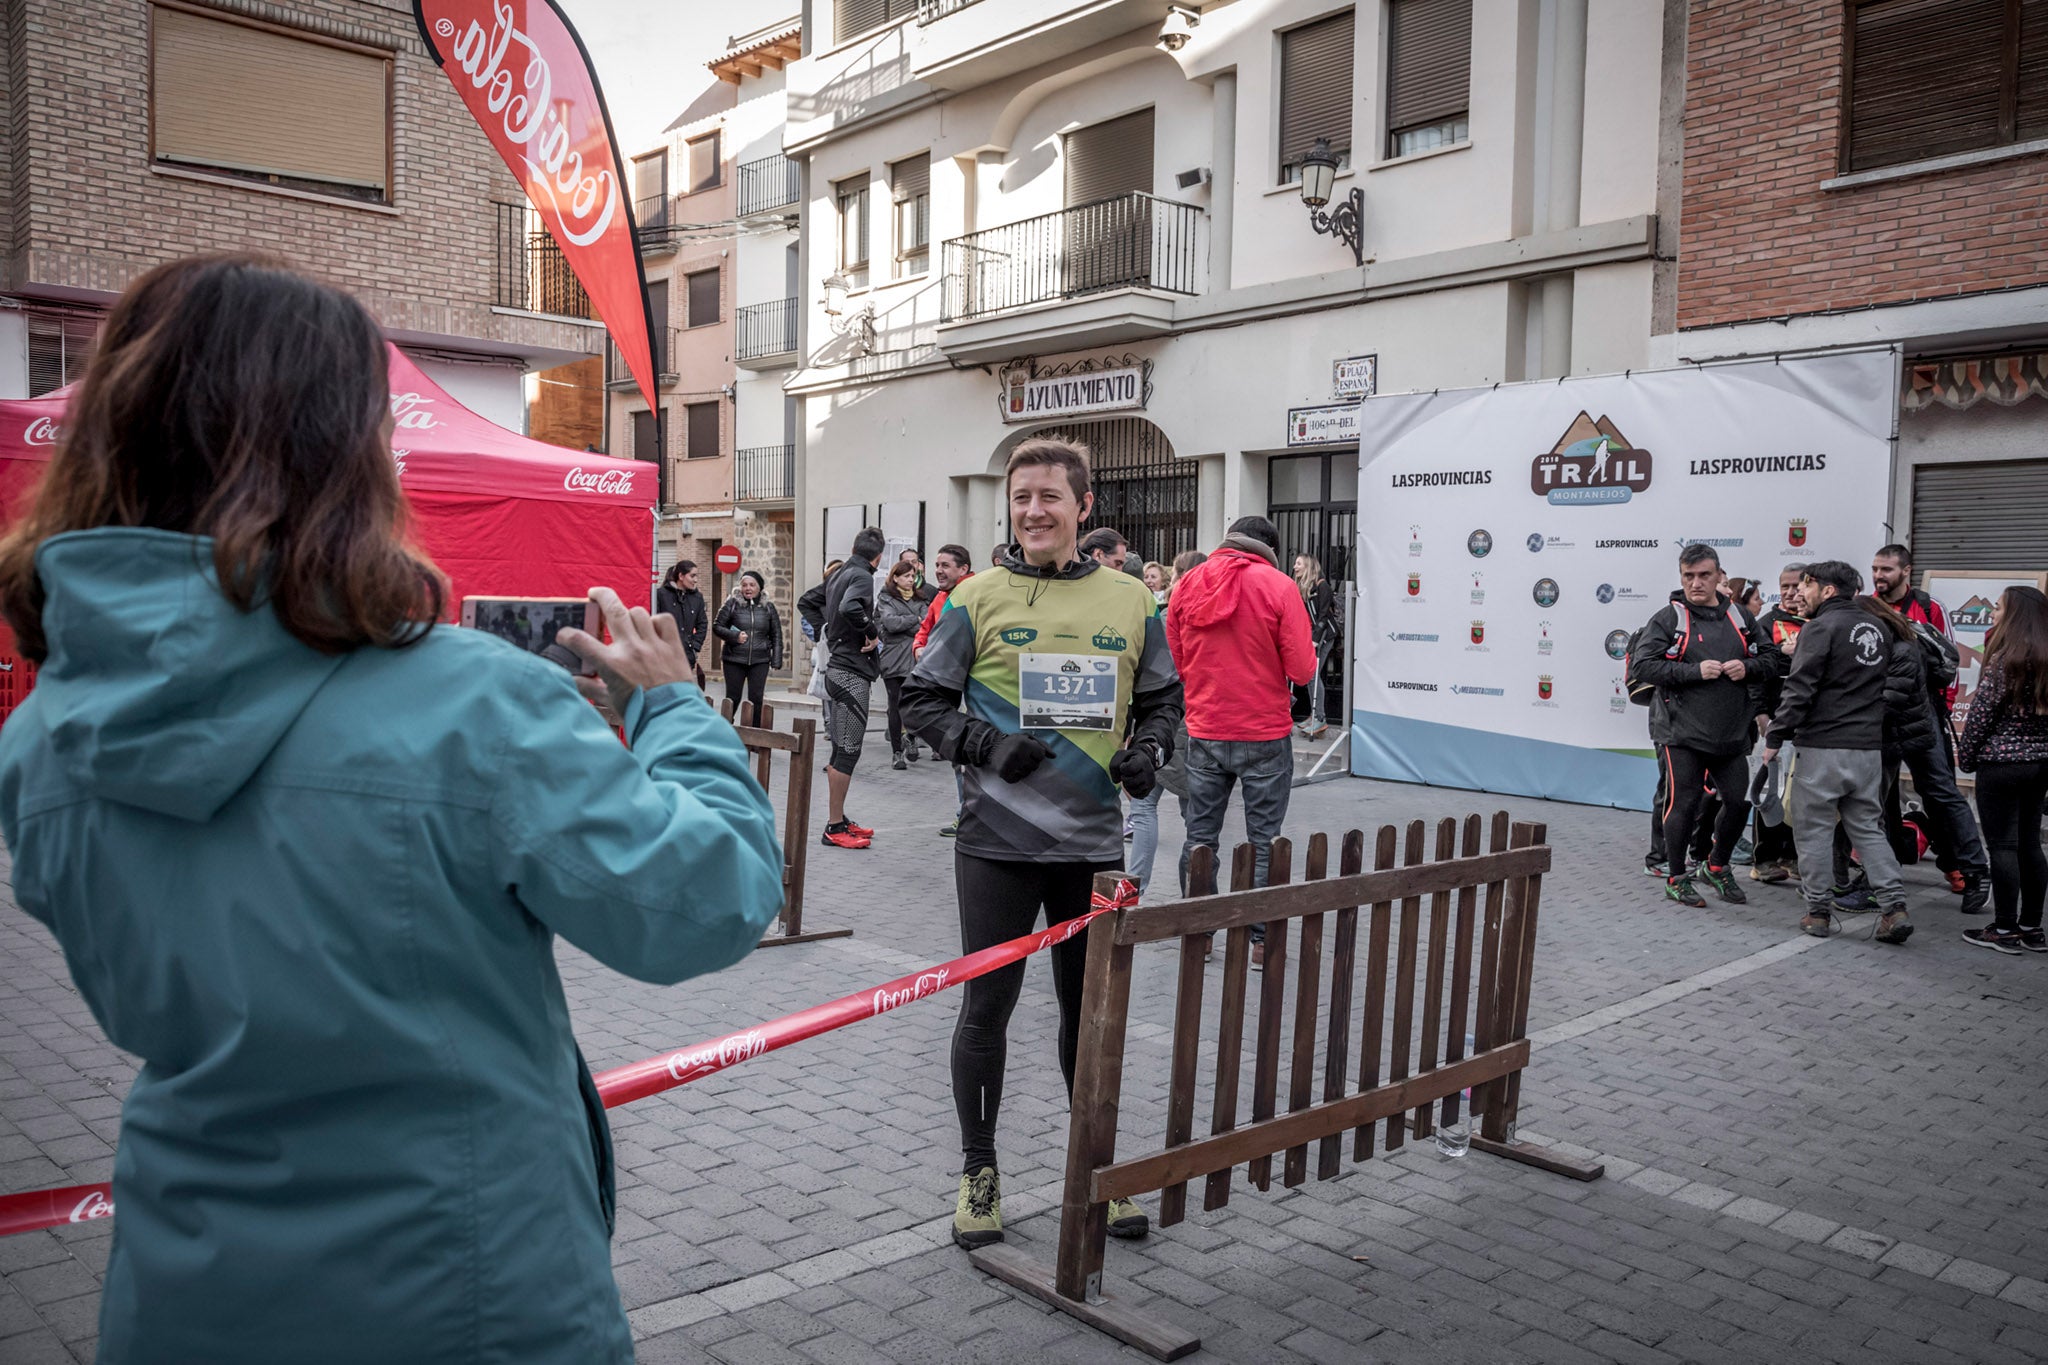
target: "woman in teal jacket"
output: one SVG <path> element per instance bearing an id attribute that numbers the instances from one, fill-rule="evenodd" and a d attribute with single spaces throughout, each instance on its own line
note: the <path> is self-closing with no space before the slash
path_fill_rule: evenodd
<path id="1" fill-rule="evenodd" d="M 446 589 L 403 539 L 381 337 L 348 297 L 251 258 L 210 258 L 158 268 L 115 307 L 36 505 L 0 546 L 0 606 L 41 671 L 37 690 L 0 731 L 0 824 L 13 855 L 15 899 L 56 933 L 77 985 L 109 1038 L 144 1062 L 125 1103 L 113 1184 L 117 1214 L 100 1315 L 102 1362 L 625 1362 L 633 1350 L 608 1259 L 613 1187 L 607 1122 L 576 1044 L 553 958 L 557 933 L 623 974 L 670 984 L 743 957 L 779 910 L 781 861 L 771 811 L 738 742 L 693 686 L 677 636 L 600 588 L 613 643 L 566 631 L 563 640 L 595 663 L 632 746 L 623 748 L 563 669 L 483 633 L 435 627 Z"/>

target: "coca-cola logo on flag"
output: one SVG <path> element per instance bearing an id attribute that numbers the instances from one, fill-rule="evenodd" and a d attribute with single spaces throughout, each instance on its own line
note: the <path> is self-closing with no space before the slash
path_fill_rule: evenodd
<path id="1" fill-rule="evenodd" d="M 700 1048 L 676 1053 L 667 1059 L 666 1068 L 676 1081 L 689 1081 L 759 1056 L 766 1050 L 766 1034 L 760 1029 L 751 1029 L 741 1033 L 733 1034 Z"/>
<path id="2" fill-rule="evenodd" d="M 60 438 L 62 428 L 51 418 L 46 416 L 37 418 L 26 427 L 23 436 L 25 444 L 32 446 L 54 446 Z"/>
<path id="3" fill-rule="evenodd" d="M 622 495 L 629 494 L 632 488 L 633 472 L 619 469 L 586 472 L 580 466 L 572 469 L 564 476 L 564 486 L 567 491 L 589 493 Z"/>
<path id="4" fill-rule="evenodd" d="M 624 196 L 624 168 L 597 80 L 581 42 L 554 0 L 414 0 L 415 17 L 430 53 L 524 191 L 593 304 L 650 407 L 656 406 L 651 319 L 641 258 L 635 243 L 631 206 Z"/>

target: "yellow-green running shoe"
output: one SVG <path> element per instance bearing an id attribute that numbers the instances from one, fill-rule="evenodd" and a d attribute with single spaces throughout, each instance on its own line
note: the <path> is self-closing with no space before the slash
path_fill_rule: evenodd
<path id="1" fill-rule="evenodd" d="M 954 1219 L 952 1238 L 961 1247 L 970 1249 L 1003 1241 L 1000 1175 L 991 1165 L 971 1174 L 962 1174 Z"/>
<path id="2" fill-rule="evenodd" d="M 1107 1231 L 1110 1236 L 1126 1239 L 1144 1237 L 1149 1232 L 1149 1219 L 1137 1203 L 1130 1199 L 1115 1199 L 1109 1202 L 1107 1217 Z"/>

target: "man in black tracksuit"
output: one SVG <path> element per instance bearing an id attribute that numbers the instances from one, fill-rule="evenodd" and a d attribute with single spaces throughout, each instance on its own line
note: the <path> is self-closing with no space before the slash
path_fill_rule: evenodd
<path id="1" fill-rule="evenodd" d="M 1883 624 L 1855 603 L 1861 575 L 1845 562 L 1825 561 L 1807 567 L 1800 592 L 1809 615 L 1769 729 L 1763 760 L 1771 761 L 1785 742 L 1797 743 L 1789 803 L 1807 909 L 1801 928 L 1807 934 L 1824 938 L 1832 931 L 1834 830 L 1838 821 L 1845 829 L 1863 865 L 1880 917 L 1875 936 L 1879 942 L 1902 943 L 1911 935 L 1899 865 L 1883 827 L 1882 806 L 1885 688 L 1891 660 L 1890 637 Z"/>
<path id="2" fill-rule="evenodd" d="M 1710 776 L 1720 797 L 1720 813 L 1703 877 L 1724 901 L 1740 904 L 1747 899 L 1729 870 L 1729 858 L 1747 817 L 1748 752 L 1762 701 L 1764 667 L 1758 663 L 1755 629 L 1719 590 L 1721 567 L 1712 547 L 1691 544 L 1680 555 L 1682 589 L 1649 620 L 1632 653 L 1635 678 L 1656 688 L 1651 707 L 1651 734 L 1664 766 L 1664 848 L 1670 860 L 1665 895 L 1682 905 L 1705 906 L 1687 870 L 1687 854 L 1701 805 L 1704 780 Z"/>

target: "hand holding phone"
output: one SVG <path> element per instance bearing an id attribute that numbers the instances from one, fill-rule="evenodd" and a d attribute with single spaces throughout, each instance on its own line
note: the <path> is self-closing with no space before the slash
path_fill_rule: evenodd
<path id="1" fill-rule="evenodd" d="M 667 613 L 651 614 L 644 608 L 626 608 L 616 592 L 604 586 L 590 589 L 590 603 L 612 637 L 609 643 L 601 641 L 593 630 L 563 629 L 556 638 L 594 668 L 595 678 L 579 678 L 578 685 L 592 701 L 607 702 L 616 714 L 622 715 L 635 690 L 695 680 L 695 672 L 682 644 L 674 618 Z"/>

